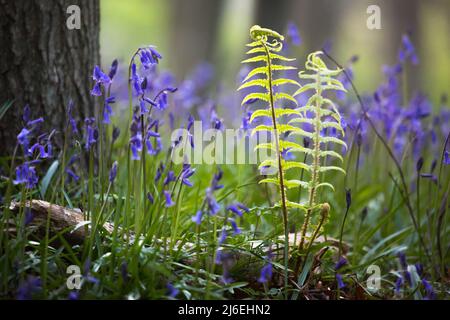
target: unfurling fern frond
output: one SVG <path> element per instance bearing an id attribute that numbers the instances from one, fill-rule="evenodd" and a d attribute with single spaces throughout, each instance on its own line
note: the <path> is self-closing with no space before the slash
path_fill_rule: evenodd
<path id="1" fill-rule="evenodd" d="M 306 71 L 299 72 L 299 78 L 305 80 L 312 81 L 298 89 L 294 96 L 304 93 L 311 93 L 306 105 L 297 109 L 296 110 L 304 116 L 292 119 L 289 123 L 290 125 L 307 122 L 313 126 L 313 133 L 309 133 L 308 137 L 312 137 L 313 144 L 312 149 L 308 149 L 308 153 L 312 158 L 312 162 L 309 166 L 311 177 L 308 186 L 309 193 L 308 197 L 307 210 L 301 232 L 302 237 L 299 246 L 299 250 L 302 251 L 304 243 L 314 208 L 321 208 L 323 213 L 325 207 L 329 209 L 329 205 L 325 203 L 317 203 L 316 195 L 319 188 L 326 187 L 335 190 L 332 184 L 322 181 L 320 174 L 329 171 L 339 171 L 345 174 L 345 171 L 339 166 L 325 164 L 326 157 L 329 157 L 339 162 L 343 161 L 342 156 L 337 152 L 325 148 L 330 144 L 338 145 L 347 148 L 346 144 L 340 137 L 327 135 L 332 128 L 338 135 L 344 137 L 344 131 L 341 122 L 341 117 L 334 103 L 329 99 L 323 96 L 324 91 L 331 90 L 335 90 L 346 91 L 341 82 L 334 77 L 342 71 L 341 69 L 330 70 L 319 56 L 323 53 L 319 51 L 310 54 L 305 65 Z M 307 113 L 312 114 L 314 118 L 307 118 Z M 320 230 L 316 229 L 312 234 L 317 234 Z M 319 228 L 323 225 L 320 222 Z M 310 239 L 310 244 L 314 239 Z M 291 134 L 297 134 L 297 131 Z"/>
<path id="2" fill-rule="evenodd" d="M 297 105 L 295 98 L 291 95 L 287 93 L 278 91 L 276 93 L 274 88 L 282 85 L 291 84 L 300 87 L 299 83 L 295 80 L 276 77 L 276 72 L 295 69 L 294 67 L 282 65 L 286 62 L 294 61 L 295 59 L 286 58 L 281 53 L 284 37 L 277 32 L 255 25 L 250 30 L 250 35 L 253 41 L 246 46 L 252 48 L 246 53 L 253 56 L 243 61 L 243 63 L 258 63 L 263 65 L 258 65 L 249 72 L 239 89 L 254 87 L 261 89 L 257 92 L 251 92 L 244 97 L 242 104 L 255 99 L 260 100 L 264 103 L 266 107 L 262 109 L 255 110 L 252 115 L 250 121 L 253 122 L 257 117 L 268 118 L 270 125 L 260 125 L 254 128 L 252 134 L 261 131 L 267 131 L 272 133 L 273 142 L 258 145 L 256 149 L 266 148 L 276 152 L 276 159 L 270 159 L 262 162 L 260 166 L 267 166 L 274 167 L 277 171 L 277 177 L 264 179 L 259 183 L 273 183 L 278 186 L 280 194 L 285 236 L 285 250 L 284 254 L 285 268 L 285 285 L 287 288 L 288 238 L 288 213 L 287 208 L 294 205 L 286 199 L 286 188 L 295 187 L 306 183 L 306 182 L 295 180 L 285 180 L 285 171 L 291 168 L 299 167 L 306 168 L 303 164 L 284 160 L 282 156 L 285 141 L 283 140 L 287 132 L 298 129 L 282 122 L 285 116 L 294 115 L 300 116 L 301 112 L 291 109 L 280 107 L 280 102 L 290 101 Z"/>

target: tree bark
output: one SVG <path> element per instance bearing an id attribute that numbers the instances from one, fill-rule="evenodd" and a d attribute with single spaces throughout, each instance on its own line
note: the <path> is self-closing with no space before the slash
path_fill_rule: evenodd
<path id="1" fill-rule="evenodd" d="M 94 101 L 90 95 L 91 77 L 93 66 L 100 63 L 99 46 L 99 0 L 55 0 L 51 1 L 39 0 L 0 0 L 0 106 L 13 99 L 14 103 L 0 121 L 0 155 L 10 154 L 15 145 L 17 135 L 23 125 L 22 112 L 24 106 L 29 103 L 33 117 L 44 117 L 46 130 L 52 128 L 62 131 L 65 126 L 65 111 L 70 100 L 75 101 L 74 114 L 83 117 L 94 114 Z M 81 28 L 70 30 L 66 23 L 68 17 L 67 8 L 71 5 L 78 5 L 80 9 Z"/>

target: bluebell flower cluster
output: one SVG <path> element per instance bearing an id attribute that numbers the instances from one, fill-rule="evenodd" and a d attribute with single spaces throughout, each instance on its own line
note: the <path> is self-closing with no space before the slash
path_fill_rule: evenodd
<path id="1" fill-rule="evenodd" d="M 219 167 L 218 170 L 214 175 L 210 186 L 206 189 L 205 206 L 205 210 L 201 209 L 196 214 L 192 219 L 197 225 L 201 224 L 202 218 L 205 211 L 209 215 L 215 215 L 219 211 L 220 207 L 216 200 L 214 196 L 214 192 L 218 190 L 223 188 L 223 185 L 219 184 L 223 176 L 223 172 Z"/>

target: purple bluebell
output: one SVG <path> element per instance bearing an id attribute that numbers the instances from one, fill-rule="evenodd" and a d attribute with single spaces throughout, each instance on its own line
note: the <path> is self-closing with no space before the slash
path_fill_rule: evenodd
<path id="1" fill-rule="evenodd" d="M 112 135 L 112 143 L 114 143 L 118 138 L 120 134 L 120 128 L 115 126 L 113 126 Z"/>
<path id="2" fill-rule="evenodd" d="M 299 31 L 297 27 L 294 22 L 289 22 L 288 25 L 287 33 L 288 37 L 293 45 L 296 46 L 300 46 L 302 41 L 300 36 Z"/>
<path id="3" fill-rule="evenodd" d="M 111 169 L 109 173 L 109 179 L 110 183 L 113 183 L 115 179 L 117 174 L 118 163 L 119 162 L 115 161 L 114 162 Z"/>
<path id="4" fill-rule="evenodd" d="M 166 202 L 165 203 L 165 207 L 171 207 L 176 204 L 172 201 L 172 200 L 170 191 L 165 190 L 163 191 L 165 198 Z"/>
<path id="5" fill-rule="evenodd" d="M 343 278 L 341 274 L 337 273 L 336 275 L 336 279 L 339 290 L 340 289 L 346 288 L 344 287 L 346 286 L 343 280 Z"/>
<path id="6" fill-rule="evenodd" d="M 184 164 L 183 166 L 183 170 L 181 174 L 181 179 L 182 183 L 189 187 L 192 187 L 193 185 L 191 181 L 188 179 L 195 173 L 195 169 L 191 169 L 191 168 L 190 164 Z"/>
<path id="7" fill-rule="evenodd" d="M 426 295 L 424 299 L 425 300 L 435 300 L 436 298 L 436 294 L 433 288 L 429 282 L 425 279 L 422 279 L 422 285 L 423 285 L 425 289 Z"/>
<path id="8" fill-rule="evenodd" d="M 127 282 L 129 277 L 128 272 L 128 265 L 126 261 L 123 261 L 120 267 L 121 276 L 123 281 L 126 282 Z"/>
<path id="9" fill-rule="evenodd" d="M 152 205 L 154 203 L 154 199 L 153 195 L 149 192 L 147 194 L 147 198 L 150 202 Z"/>
<path id="10" fill-rule="evenodd" d="M 399 51 L 398 57 L 399 61 L 403 63 L 409 60 L 413 65 L 417 65 L 419 62 L 419 60 L 417 56 L 415 48 L 407 34 L 404 34 L 402 37 L 401 47 Z"/>
<path id="11" fill-rule="evenodd" d="M 166 287 L 167 287 L 168 292 L 167 295 L 172 298 L 174 298 L 179 294 L 179 290 L 172 285 L 171 283 L 167 283 Z"/>
<path id="12" fill-rule="evenodd" d="M 260 275 L 259 279 L 258 277 L 258 282 L 262 283 L 266 283 L 271 280 L 272 276 L 272 264 L 273 254 L 270 249 L 266 257 L 267 261 L 266 263 L 261 270 Z"/>
<path id="13" fill-rule="evenodd" d="M 31 276 L 29 275 L 25 280 L 21 282 L 18 289 L 16 298 L 19 300 L 31 300 L 34 294 L 38 292 L 42 289 L 41 280 L 39 277 Z"/>
<path id="14" fill-rule="evenodd" d="M 236 221 L 234 219 L 230 218 L 228 219 L 233 229 L 233 234 L 236 235 L 241 233 L 241 231 L 239 227 L 237 225 Z"/>
<path id="15" fill-rule="evenodd" d="M 102 72 L 102 71 L 98 65 L 97 64 L 94 68 L 93 75 L 92 77 L 95 82 L 93 89 L 91 91 L 91 95 L 96 96 L 100 96 L 102 95 L 101 86 L 102 84 L 104 86 L 110 84 L 111 80 L 108 75 Z"/>
<path id="16" fill-rule="evenodd" d="M 97 141 L 98 136 L 98 132 L 95 126 L 95 118 L 91 117 L 93 118 L 86 118 L 85 121 L 85 149 L 88 150 L 90 149 L 92 145 L 94 145 Z"/>
<path id="17" fill-rule="evenodd" d="M 117 72 L 118 66 L 118 60 L 116 59 L 114 59 L 111 65 L 108 76 L 111 80 L 112 81 L 115 76 Z"/>
<path id="18" fill-rule="evenodd" d="M 351 192 L 351 189 L 346 189 L 346 201 L 347 211 L 350 207 L 352 202 Z"/>
<path id="19" fill-rule="evenodd" d="M 397 279 L 395 283 L 395 290 L 394 288 L 395 295 L 400 295 L 401 290 L 403 285 L 403 278 L 401 277 L 397 277 Z"/>
<path id="20" fill-rule="evenodd" d="M 108 124 L 112 123 L 111 122 L 111 117 L 114 114 L 112 109 L 111 104 L 115 103 L 115 97 L 113 96 L 109 96 L 111 97 L 106 98 L 104 103 L 103 118 L 103 123 Z"/>
<path id="21" fill-rule="evenodd" d="M 67 112 L 68 121 L 71 128 L 72 134 L 78 134 L 78 132 L 77 123 L 72 114 L 74 106 L 73 100 L 70 100 L 68 105 Z"/>
<path id="22" fill-rule="evenodd" d="M 31 189 L 35 187 L 38 183 L 39 179 L 37 175 L 36 170 L 33 164 L 37 162 L 33 161 L 29 161 L 31 162 L 26 162 L 16 167 L 16 179 L 12 181 L 15 184 L 25 184 L 26 189 Z"/>
<path id="23" fill-rule="evenodd" d="M 347 265 L 348 262 L 347 259 L 342 256 L 341 256 L 337 262 L 334 267 L 335 270 L 339 270 L 340 269 L 346 265 Z"/>
<path id="24" fill-rule="evenodd" d="M 202 224 L 201 223 L 202 218 L 203 214 L 202 210 L 198 210 L 196 214 L 191 218 L 193 222 L 194 222 L 198 225 Z"/>
<path id="25" fill-rule="evenodd" d="M 171 169 L 167 174 L 167 175 L 164 180 L 164 186 L 168 185 L 171 181 L 172 182 L 176 181 L 176 177 L 173 171 Z"/>
<path id="26" fill-rule="evenodd" d="M 26 206 L 25 210 L 24 225 L 26 226 L 30 224 L 34 219 L 34 215 L 31 209 L 27 207 Z"/>
<path id="27" fill-rule="evenodd" d="M 448 151 L 446 149 L 444 153 L 444 157 L 443 161 L 444 165 L 450 165 L 450 155 Z"/>
<path id="28" fill-rule="evenodd" d="M 74 301 L 79 300 L 79 292 L 77 291 L 70 291 L 68 295 L 68 300 L 70 300 Z"/>

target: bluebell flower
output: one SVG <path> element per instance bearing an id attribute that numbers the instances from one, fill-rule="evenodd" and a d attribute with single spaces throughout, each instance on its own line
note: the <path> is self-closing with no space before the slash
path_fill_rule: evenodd
<path id="1" fill-rule="evenodd" d="M 258 282 L 262 283 L 266 283 L 271 280 L 272 276 L 272 263 L 273 255 L 271 251 L 270 249 L 266 257 L 267 261 L 267 262 L 263 267 L 261 270 L 260 275 L 259 279 L 258 277 Z"/>
<path id="2" fill-rule="evenodd" d="M 404 62 L 409 59 L 410 61 L 413 65 L 417 65 L 419 62 L 419 60 L 416 53 L 415 48 L 407 34 L 404 34 L 402 37 L 401 47 L 399 51 L 398 57 L 399 61 L 403 63 Z"/>
<path id="3" fill-rule="evenodd" d="M 339 289 L 341 289 L 345 287 L 346 286 L 344 282 L 341 274 L 337 273 L 336 276 L 337 284 Z"/>
<path id="4" fill-rule="evenodd" d="M 34 219 L 34 215 L 32 211 L 29 207 L 26 207 L 25 210 L 24 225 L 26 226 L 30 224 Z"/>
<path id="5" fill-rule="evenodd" d="M 109 179 L 110 183 L 113 183 L 116 177 L 117 173 L 118 162 L 116 161 L 115 160 L 110 171 L 109 175 Z"/>
<path id="6" fill-rule="evenodd" d="M 165 169 L 165 167 L 163 163 L 161 162 L 158 167 L 155 175 L 154 181 L 156 182 L 161 178 L 162 174 Z"/>
<path id="7" fill-rule="evenodd" d="M 128 274 L 128 265 L 126 261 L 123 261 L 120 267 L 121 275 L 123 281 L 126 282 L 127 282 L 129 277 Z"/>
<path id="8" fill-rule="evenodd" d="M 85 121 L 85 149 L 88 150 L 90 149 L 92 145 L 94 145 L 97 141 L 98 136 L 98 132 L 95 126 L 95 118 L 91 117 L 93 118 L 86 118 Z"/>
<path id="9" fill-rule="evenodd" d="M 67 111 L 68 121 L 71 128 L 72 134 L 78 134 L 78 130 L 76 121 L 72 115 L 74 104 L 72 100 L 70 100 L 68 106 Z"/>
<path id="10" fill-rule="evenodd" d="M 171 283 L 167 283 L 166 287 L 167 287 L 168 292 L 167 295 L 172 298 L 174 298 L 179 294 L 179 290 L 172 285 Z"/>
<path id="11" fill-rule="evenodd" d="M 70 291 L 68 296 L 68 300 L 70 300 L 74 301 L 79 300 L 79 292 L 77 291 Z"/>
<path id="12" fill-rule="evenodd" d="M 19 300 L 31 300 L 34 293 L 35 293 L 39 292 L 42 288 L 41 281 L 39 277 L 31 276 L 29 275 L 26 279 L 26 280 L 21 282 L 19 286 L 16 298 Z"/>
<path id="13" fill-rule="evenodd" d="M 230 218 L 229 220 L 231 225 L 233 229 L 233 234 L 236 235 L 241 233 L 241 231 L 240 229 L 237 225 L 236 221 L 234 219 Z"/>
<path id="14" fill-rule="evenodd" d="M 184 164 L 183 166 L 183 170 L 181 174 L 181 179 L 182 183 L 189 187 L 191 187 L 193 186 L 192 182 L 189 181 L 189 178 L 195 173 L 195 169 L 191 169 L 190 164 Z"/>
<path id="15" fill-rule="evenodd" d="M 166 207 L 170 207 L 176 204 L 172 201 L 172 200 L 170 191 L 164 190 L 164 193 L 163 191 L 165 198 L 166 202 L 165 205 Z"/>
<path id="16" fill-rule="evenodd" d="M 71 180 L 72 178 L 75 182 L 79 181 L 80 177 L 70 168 L 66 168 L 65 171 L 67 175 L 68 175 Z"/>
<path id="17" fill-rule="evenodd" d="M 337 270 L 338 270 L 344 266 L 348 263 L 347 259 L 346 259 L 342 256 L 341 256 L 336 264 L 335 263 L 334 269 Z"/>
<path id="18" fill-rule="evenodd" d="M 31 119 L 31 109 L 29 105 L 30 104 L 26 104 L 24 107 L 23 111 L 22 118 L 24 122 L 24 123 L 28 123 Z"/>
<path id="19" fill-rule="evenodd" d="M 111 96 L 105 99 L 103 114 L 103 123 L 108 124 L 112 123 L 111 122 L 110 118 L 114 114 L 112 109 L 111 104 L 115 103 L 115 97 L 113 96 Z"/>
<path id="20" fill-rule="evenodd" d="M 294 22 L 290 22 L 289 21 L 288 26 L 287 34 L 290 39 L 291 43 L 295 46 L 300 46 L 302 41 L 300 36 L 299 31 L 297 27 Z"/>
<path id="21" fill-rule="evenodd" d="M 223 242 L 224 244 L 227 238 L 227 231 L 225 227 L 223 227 L 221 231 L 221 232 L 218 243 L 219 243 L 219 245 L 223 244 Z"/>
<path id="22" fill-rule="evenodd" d="M 150 202 L 152 205 L 154 203 L 154 199 L 153 195 L 149 192 L 147 194 L 147 198 Z"/>
<path id="23" fill-rule="evenodd" d="M 114 143 L 118 138 L 120 134 L 120 128 L 115 126 L 113 126 L 112 135 L 112 143 Z"/>
<path id="24" fill-rule="evenodd" d="M 436 294 L 433 288 L 429 282 L 427 280 L 423 279 L 422 280 L 422 285 L 424 286 L 426 293 L 426 297 L 423 299 L 428 300 L 435 300 L 436 298 Z"/>
<path id="25" fill-rule="evenodd" d="M 166 178 L 164 180 L 164 186 L 168 185 L 171 181 L 172 182 L 176 181 L 176 177 L 173 171 L 171 169 L 167 174 Z"/>
<path id="26" fill-rule="evenodd" d="M 101 85 L 106 86 L 104 85 L 108 85 L 111 81 L 111 80 L 108 75 L 107 75 L 101 71 L 100 67 L 97 64 L 94 68 L 93 75 L 92 77 L 95 82 L 93 89 L 91 91 L 91 95 L 96 96 L 101 96 L 102 94 L 101 89 Z"/>
<path id="27" fill-rule="evenodd" d="M 198 225 L 202 224 L 201 223 L 201 221 L 203 214 L 204 213 L 200 210 L 195 214 L 196 215 L 192 217 L 192 221 L 194 222 Z"/>
<path id="28" fill-rule="evenodd" d="M 35 187 L 38 183 L 39 179 L 37 175 L 35 167 L 34 168 L 33 163 L 37 163 L 34 161 L 28 161 L 30 162 L 25 162 L 25 163 L 16 167 L 16 179 L 12 180 L 14 184 L 25 184 L 26 189 L 31 189 Z"/>
<path id="29" fill-rule="evenodd" d="M 395 295 L 400 295 L 401 290 L 403 285 L 403 278 L 401 277 L 397 277 L 397 279 L 395 285 L 395 290 L 394 288 Z"/>
<path id="30" fill-rule="evenodd" d="M 446 149 L 444 153 L 444 157 L 443 161 L 444 165 L 450 165 L 450 155 L 448 151 Z"/>
<path id="31" fill-rule="evenodd" d="M 112 81 L 115 76 L 117 72 L 118 66 L 118 60 L 116 59 L 114 59 L 111 65 L 108 76 L 111 80 Z"/>

